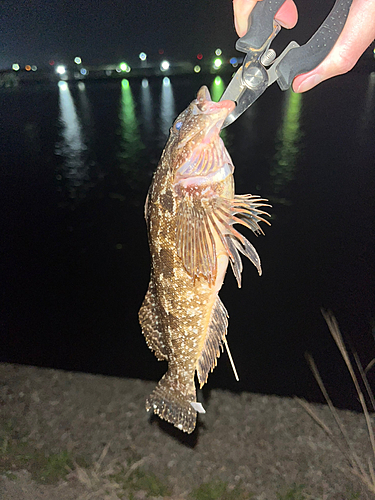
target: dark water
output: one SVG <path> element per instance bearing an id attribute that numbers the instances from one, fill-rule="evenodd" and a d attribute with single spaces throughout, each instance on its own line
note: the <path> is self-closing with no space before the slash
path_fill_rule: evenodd
<path id="1" fill-rule="evenodd" d="M 148 284 L 149 258 L 142 204 L 173 118 L 191 101 L 202 82 L 211 87 L 211 77 L 182 78 L 172 78 L 169 86 L 160 79 L 150 80 L 147 87 L 138 80 L 121 82 L 34 86 L 0 90 L 1 200 L 1 360 L 97 373 L 157 380 L 165 370 L 165 365 L 158 362 L 144 342 L 136 316 Z M 209 386 L 286 395 L 297 394 L 316 401 L 321 397 L 304 359 L 305 350 L 313 354 L 336 404 L 349 406 L 354 397 L 348 376 L 320 312 L 321 307 L 333 309 L 344 334 L 349 336 L 365 365 L 375 356 L 373 331 L 375 318 L 374 285 L 374 130 L 375 74 L 356 72 L 333 80 L 302 96 L 272 88 L 237 122 L 226 130 L 224 138 L 235 165 L 237 193 L 260 194 L 272 200 L 272 225 L 261 238 L 248 235 L 262 258 L 263 276 L 259 278 L 253 265 L 245 261 L 242 290 L 238 290 L 230 270 L 220 295 L 231 316 L 228 339 L 241 381 L 235 382 L 225 353 L 209 380 Z M 214 90 L 220 94 L 220 84 Z"/>

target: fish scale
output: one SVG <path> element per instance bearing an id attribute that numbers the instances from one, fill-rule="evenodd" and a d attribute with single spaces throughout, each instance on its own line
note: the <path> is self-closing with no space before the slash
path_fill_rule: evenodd
<path id="1" fill-rule="evenodd" d="M 167 359 L 169 368 L 145 403 L 147 408 L 185 432 L 191 433 L 196 426 L 197 410 L 202 407 L 196 403 L 195 372 L 201 387 L 205 384 L 209 374 L 215 367 L 226 339 L 228 323 L 228 314 L 218 295 L 229 261 L 240 286 L 242 266 L 239 252 L 248 257 L 261 273 L 259 257 L 251 243 L 233 228 L 233 224 L 243 224 L 257 234 L 262 232 L 257 222 L 264 221 L 262 208 L 265 200 L 253 195 L 235 196 L 232 161 L 219 135 L 222 124 L 235 105 L 232 101 L 212 102 L 207 87 L 202 87 L 194 101 L 176 119 L 171 129 L 169 138 L 153 178 L 146 201 L 145 211 L 151 259 L 151 270 L 149 287 L 139 313 L 139 319 L 147 344 L 159 360 Z"/>

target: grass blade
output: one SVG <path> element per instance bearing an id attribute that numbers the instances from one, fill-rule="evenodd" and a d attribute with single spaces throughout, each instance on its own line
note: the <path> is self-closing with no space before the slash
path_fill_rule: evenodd
<path id="1" fill-rule="evenodd" d="M 337 411 L 332 402 L 322 380 L 319 372 L 314 360 L 311 355 L 307 353 L 305 356 L 315 378 L 321 390 L 326 401 L 333 416 L 350 453 L 345 455 L 349 457 L 349 461 L 354 470 L 358 470 L 358 468 L 361 473 L 365 474 L 363 467 L 356 453 L 351 444 L 348 436 L 345 429 L 342 424 Z"/>
<path id="2" fill-rule="evenodd" d="M 324 311 L 322 310 L 323 317 L 325 319 L 331 334 L 336 343 L 345 362 L 354 384 L 365 418 L 372 450 L 373 455 L 375 458 L 375 441 L 374 434 L 368 409 L 362 392 L 351 362 L 340 331 L 336 319 L 331 312 Z M 362 366 L 357 356 L 358 361 L 357 364 L 363 380 L 368 391 L 372 395 L 367 379 L 363 371 Z M 375 489 L 375 482 L 372 487 Z"/>

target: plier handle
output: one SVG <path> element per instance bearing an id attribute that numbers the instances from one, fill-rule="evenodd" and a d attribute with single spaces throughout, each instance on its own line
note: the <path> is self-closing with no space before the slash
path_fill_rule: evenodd
<path id="1" fill-rule="evenodd" d="M 353 0 L 337 0 L 328 16 L 319 28 L 307 43 L 301 46 L 295 41 L 290 42 L 277 58 L 274 50 L 269 47 L 281 28 L 279 23 L 273 18 L 285 0 L 263 0 L 258 2 L 249 16 L 247 33 L 236 41 L 236 49 L 246 54 L 242 65 L 233 77 L 220 100 L 228 99 L 236 102 L 236 107 L 233 112 L 228 115 L 222 127 L 223 128 L 232 123 L 245 111 L 251 106 L 254 102 L 270 85 L 276 81 L 282 90 L 287 90 L 291 85 L 294 78 L 298 75 L 312 70 L 322 62 L 331 50 L 338 38 L 344 26 Z"/>

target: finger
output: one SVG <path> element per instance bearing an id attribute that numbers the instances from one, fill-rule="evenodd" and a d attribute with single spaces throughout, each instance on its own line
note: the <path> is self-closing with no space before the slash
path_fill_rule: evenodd
<path id="1" fill-rule="evenodd" d="M 372 42 L 375 37 L 375 23 L 370 20 L 375 19 L 375 0 L 354 0 L 345 26 L 335 45 L 332 50 L 323 62 L 313 70 L 305 74 L 297 76 L 293 82 L 293 90 L 296 92 L 304 92 L 309 90 L 321 82 L 332 77 L 345 73 L 351 70 L 362 54 Z"/>
<path id="2" fill-rule="evenodd" d="M 237 34 L 241 37 L 245 35 L 248 29 L 248 18 L 250 14 L 257 2 L 257 0 L 233 0 L 234 21 Z M 275 17 L 283 27 L 288 28 L 294 27 L 298 19 L 298 15 L 296 6 L 293 0 L 286 0 L 277 13 Z"/>
<path id="3" fill-rule="evenodd" d="M 248 27 L 248 18 L 250 14 L 257 2 L 257 0 L 233 0 L 234 21 L 237 34 L 241 37 L 245 35 L 247 31 Z"/>
<path id="4" fill-rule="evenodd" d="M 298 20 L 298 13 L 297 8 L 293 0 L 286 0 L 280 8 L 276 14 L 275 18 L 283 27 L 288 29 L 293 28 L 296 24 Z"/>

